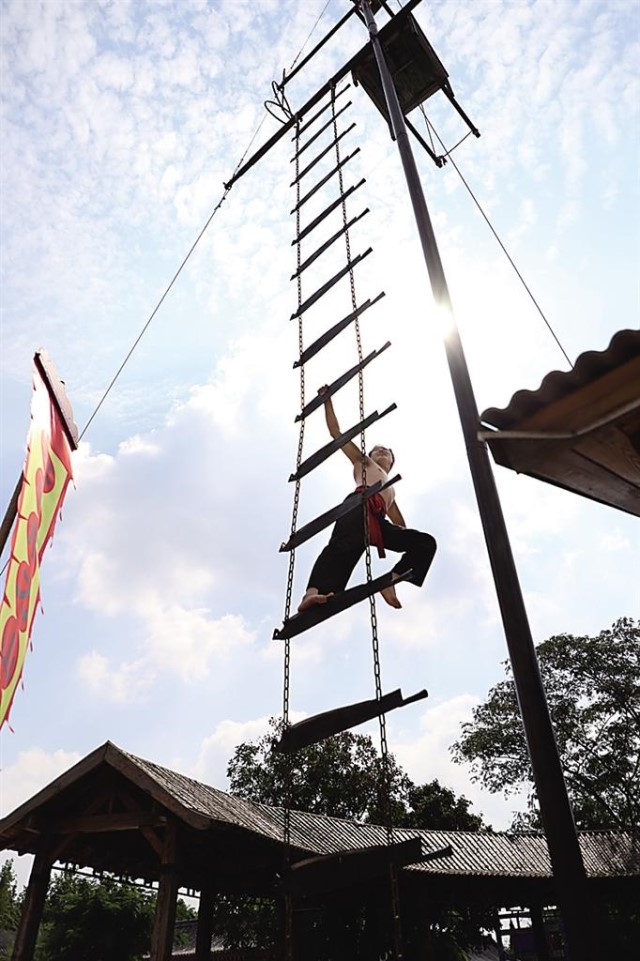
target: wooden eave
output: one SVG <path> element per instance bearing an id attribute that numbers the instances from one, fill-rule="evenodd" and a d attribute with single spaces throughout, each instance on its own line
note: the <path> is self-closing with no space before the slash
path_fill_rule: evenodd
<path id="1" fill-rule="evenodd" d="M 585 353 L 579 356 L 572 371 L 548 373 L 537 392 L 519 391 L 512 398 L 507 408 L 485 410 L 481 416 L 482 423 L 492 429 L 480 431 L 480 436 L 487 441 L 496 463 L 640 517 L 640 331 L 624 330 L 615 335 L 606 351 Z"/>
<path id="2" fill-rule="evenodd" d="M 264 894 L 272 890 L 282 863 L 279 841 L 255 833 L 248 827 L 204 815 L 184 804 L 141 768 L 142 764 L 108 741 L 78 763 L 0 822 L 0 845 L 18 852 L 35 854 L 47 847 L 55 860 L 151 881 L 159 880 L 163 840 L 168 827 L 176 826 L 180 840 L 178 871 L 182 887 L 198 888 L 215 874 L 221 890 Z"/>
<path id="3" fill-rule="evenodd" d="M 151 798 L 164 806 L 179 819 L 199 830 L 207 829 L 211 824 L 211 820 L 181 804 L 129 759 L 127 755 L 111 742 L 107 741 L 57 778 L 0 822 L 0 839 L 10 836 L 14 827 L 27 819 L 33 811 L 40 810 L 55 802 L 57 798 L 72 787 L 78 788 L 84 779 L 88 778 L 105 765 L 119 772 L 129 781 L 135 784 Z"/>

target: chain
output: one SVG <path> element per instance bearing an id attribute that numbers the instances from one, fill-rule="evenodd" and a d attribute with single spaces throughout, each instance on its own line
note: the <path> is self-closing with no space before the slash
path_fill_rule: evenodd
<path id="1" fill-rule="evenodd" d="M 387 843 L 392 844 L 394 840 L 391 805 L 391 785 L 389 756 L 385 714 L 379 712 L 379 721 L 382 773 L 382 796 Z M 398 876 L 396 866 L 390 860 L 390 884 L 396 961 L 402 961 L 403 955 L 402 934 L 401 930 Z M 382 696 L 381 665 L 375 595 L 369 595 L 369 602 L 374 675 L 376 698 L 380 703 Z M 341 166 L 338 171 L 347 261 L 351 266 L 351 251 L 346 202 L 344 195 L 343 170 Z M 368 584 L 373 580 L 368 518 L 368 507 L 366 502 L 363 506 L 366 575 Z M 336 157 L 336 162 L 340 164 L 340 149 L 335 108 L 335 85 L 331 92 L 332 115 Z M 358 374 L 359 414 L 361 422 L 365 418 L 364 395 L 364 375 L 361 369 Z M 363 353 L 360 319 L 356 317 L 354 323 L 358 362 L 362 363 Z M 362 484 L 366 487 L 366 437 L 363 429 L 360 436 L 360 443 L 362 459 Z M 349 273 L 352 309 L 356 311 L 357 305 L 354 272 L 352 266 Z"/>
<path id="2" fill-rule="evenodd" d="M 284 760 L 284 819 L 285 877 L 288 881 L 291 852 L 292 762 L 290 753 L 286 753 Z M 300 133 L 300 121 L 296 125 L 295 145 L 296 221 L 297 297 L 298 310 L 302 302 L 300 221 L 299 139 Z M 284 649 L 283 720 L 282 718 L 283 731 L 289 726 L 290 705 L 291 643 L 289 638 L 284 638 Z M 293 961 L 294 954 L 293 937 L 293 905 L 291 895 L 287 894 L 285 898 L 284 939 L 284 953 L 285 961 Z M 284 620 L 288 619 L 291 611 L 295 565 L 295 549 L 291 549 L 288 570 Z M 296 532 L 300 498 L 301 484 L 299 479 L 295 481 L 291 526 L 291 537 Z M 305 419 L 301 418 L 296 463 L 296 473 L 299 469 L 302 461 L 305 426 Z M 300 411 L 305 408 L 305 378 L 304 363 L 299 366 L 300 378 Z M 304 351 L 303 319 L 300 313 L 298 319 L 298 348 L 300 357 Z"/>
<path id="3" fill-rule="evenodd" d="M 301 259 L 300 224 L 300 183 L 298 179 L 299 167 L 298 147 L 300 122 L 296 126 L 296 249 L 297 271 L 297 300 L 299 309 L 302 303 L 302 286 L 300 270 Z M 284 642 L 285 658 L 284 693 L 283 700 L 283 725 L 287 726 L 289 722 L 290 662 L 290 641 L 287 637 Z M 290 553 L 288 572 L 284 618 L 288 619 L 290 614 L 292 597 L 295 566 L 295 548 Z M 295 483 L 291 528 L 291 536 L 296 532 L 301 486 L 299 478 Z M 296 473 L 301 466 L 304 441 L 305 419 L 301 418 L 296 463 Z M 305 378 L 304 363 L 299 366 L 300 378 L 300 411 L 305 407 Z M 303 327 L 303 317 L 298 315 L 298 339 L 299 357 L 303 352 L 304 348 Z"/>

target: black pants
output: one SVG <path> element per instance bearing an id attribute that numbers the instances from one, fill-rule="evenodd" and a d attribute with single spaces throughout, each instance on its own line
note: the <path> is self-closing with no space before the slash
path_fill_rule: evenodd
<path id="1" fill-rule="evenodd" d="M 315 562 L 308 581 L 308 587 L 316 588 L 320 594 L 334 593 L 344 590 L 351 575 L 365 548 L 363 511 L 356 508 L 336 522 L 329 542 Z M 430 534 L 394 525 L 385 518 L 381 518 L 380 523 L 385 549 L 404 554 L 392 569 L 395 573 L 402 575 L 411 570 L 412 574 L 408 580 L 417 586 L 422 586 L 436 551 L 436 541 Z M 360 494 L 352 493 L 345 499 L 360 498 Z"/>

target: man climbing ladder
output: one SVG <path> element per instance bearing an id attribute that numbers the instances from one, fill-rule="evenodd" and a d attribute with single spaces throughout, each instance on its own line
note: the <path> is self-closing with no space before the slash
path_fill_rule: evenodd
<path id="1" fill-rule="evenodd" d="M 436 541 L 430 534 L 407 528 L 403 517 L 397 505 L 393 486 L 387 486 L 367 500 L 369 542 L 377 548 L 380 556 L 385 557 L 385 548 L 404 554 L 392 570 L 392 582 L 380 591 L 385 602 L 396 609 L 402 606 L 396 592 L 395 581 L 407 580 L 419 587 L 423 583 L 436 551 Z M 330 540 L 314 564 L 305 594 L 298 607 L 300 614 L 316 605 L 324 604 L 335 594 L 344 590 L 354 568 L 365 549 L 365 532 L 361 511 L 352 510 L 336 522 Z M 394 459 L 393 452 L 384 446 L 376 446 L 365 457 L 353 441 L 347 440 L 341 448 L 353 465 L 356 488 L 346 499 L 359 498 L 365 488 L 379 482 L 386 484 Z M 317 391 L 324 399 L 325 418 L 329 432 L 335 440 L 342 435 L 326 384 Z"/>

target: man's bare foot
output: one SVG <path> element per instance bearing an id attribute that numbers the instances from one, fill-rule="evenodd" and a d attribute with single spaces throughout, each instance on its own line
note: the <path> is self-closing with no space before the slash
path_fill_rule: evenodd
<path id="1" fill-rule="evenodd" d="M 390 585 L 379 592 L 387 604 L 396 609 L 402 609 L 402 604 L 397 596 L 394 584 Z"/>
<path id="2" fill-rule="evenodd" d="M 309 608 L 318 604 L 325 604 L 329 598 L 333 596 L 333 593 L 325 594 L 321 594 L 314 588 L 307 590 L 298 607 L 298 613 L 301 613 Z"/>

